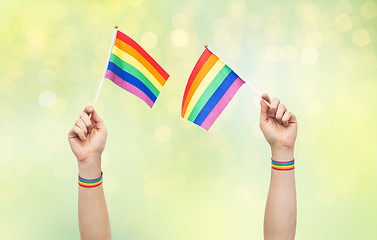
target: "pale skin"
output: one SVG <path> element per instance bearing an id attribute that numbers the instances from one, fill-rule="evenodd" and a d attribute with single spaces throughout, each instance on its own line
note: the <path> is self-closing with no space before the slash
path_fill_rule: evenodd
<path id="1" fill-rule="evenodd" d="M 101 156 L 104 149 L 107 137 L 107 131 L 103 121 L 92 106 L 87 106 L 76 121 L 74 126 L 70 131 L 68 135 L 68 140 L 70 144 L 71 148 L 77 159 L 79 171 L 79 175 L 83 178 L 88 179 L 98 179 L 101 175 Z M 78 205 L 79 223 L 80 237 L 84 240 L 106 240 L 111 239 L 111 232 L 108 212 L 102 184 L 100 186 L 92 188 L 86 188 L 79 186 L 78 195 Z M 88 117 L 92 114 L 91 118 Z"/>
<path id="2" fill-rule="evenodd" d="M 294 170 L 286 171 L 280 171 L 271 168 L 271 180 L 266 205 L 264 223 L 264 239 L 269 240 L 277 239 L 282 240 L 295 238 L 297 215 L 296 190 L 295 183 L 295 174 Z M 272 159 L 275 161 L 291 161 L 294 157 L 294 147 L 297 134 L 297 118 L 281 103 L 279 99 L 275 98 L 271 100 L 267 94 L 263 94 L 262 98 L 271 104 L 269 108 L 264 101 L 261 101 L 260 127 L 265 137 L 271 148 Z"/>
<path id="3" fill-rule="evenodd" d="M 271 168 L 271 181 L 265 210 L 264 231 L 264 238 L 268 240 L 273 239 L 285 240 L 286 239 L 294 239 L 296 227 L 296 216 L 297 214 L 295 180 L 294 170 L 286 171 L 278 171 Z M 76 121 L 74 126 L 70 131 L 68 137 L 71 148 L 77 159 L 79 170 L 79 174 L 82 178 L 91 179 L 99 178 L 101 174 L 101 156 L 105 146 L 107 136 L 107 132 L 103 121 L 92 106 L 87 106 Z M 294 155 L 294 146 L 297 134 L 297 122 L 296 118 L 277 98 L 271 99 L 267 94 L 263 94 L 262 98 L 271 104 L 269 108 L 266 103 L 261 101 L 260 127 L 265 137 L 271 148 L 272 158 L 276 161 L 289 161 L 293 159 Z M 81 239 L 88 239 L 92 240 L 101 239 L 111 239 L 111 232 L 108 212 L 102 185 L 94 188 L 89 188 L 79 187 L 79 199 L 78 203 L 79 211 L 79 226 Z M 92 114 L 91 118 L 88 117 Z"/>

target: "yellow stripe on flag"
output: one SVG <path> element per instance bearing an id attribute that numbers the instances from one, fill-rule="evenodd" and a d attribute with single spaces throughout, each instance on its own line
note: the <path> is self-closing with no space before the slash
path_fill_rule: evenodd
<path id="1" fill-rule="evenodd" d="M 121 59 L 134 67 L 142 73 L 160 92 L 162 88 L 163 87 L 159 81 L 143 66 L 140 62 L 133 57 L 127 53 L 123 51 L 116 46 L 114 44 L 112 53 L 119 57 Z"/>
<path id="2" fill-rule="evenodd" d="M 188 119 L 193 109 L 200 98 L 204 92 L 213 80 L 219 73 L 223 68 L 226 65 L 220 60 L 218 60 L 204 78 L 194 93 L 189 103 L 185 113 L 184 116 L 185 119 Z"/>

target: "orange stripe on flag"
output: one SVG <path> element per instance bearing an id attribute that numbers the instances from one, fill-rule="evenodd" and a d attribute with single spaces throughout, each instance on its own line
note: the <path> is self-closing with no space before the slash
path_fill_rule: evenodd
<path id="1" fill-rule="evenodd" d="M 121 50 L 127 53 L 133 57 L 143 65 L 156 79 L 160 82 L 163 87 L 166 81 L 163 77 L 147 60 L 136 50 L 132 47 L 126 43 L 117 38 L 115 41 L 114 45 L 118 47 Z"/>
<path id="2" fill-rule="evenodd" d="M 192 84 L 190 89 L 189 90 L 183 107 L 183 111 L 182 112 L 184 117 L 184 115 L 187 109 L 187 107 L 192 98 L 193 95 L 204 78 L 215 64 L 219 59 L 216 55 L 212 54 L 200 70 Z"/>

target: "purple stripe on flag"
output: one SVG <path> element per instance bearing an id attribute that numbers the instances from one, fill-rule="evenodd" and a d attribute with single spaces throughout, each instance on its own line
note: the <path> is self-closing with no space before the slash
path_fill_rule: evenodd
<path id="1" fill-rule="evenodd" d="M 207 117 L 203 122 L 201 126 L 202 127 L 207 130 L 211 127 L 216 120 L 227 105 L 231 100 L 238 90 L 244 83 L 242 79 L 238 77 L 223 96 Z"/>
<path id="2" fill-rule="evenodd" d="M 129 92 L 140 98 L 142 100 L 149 106 L 152 108 L 152 107 L 154 103 L 145 93 L 138 88 L 124 80 L 118 76 L 113 72 L 111 70 L 107 70 L 107 72 L 105 78 L 109 79 L 110 80 L 120 87 Z"/>

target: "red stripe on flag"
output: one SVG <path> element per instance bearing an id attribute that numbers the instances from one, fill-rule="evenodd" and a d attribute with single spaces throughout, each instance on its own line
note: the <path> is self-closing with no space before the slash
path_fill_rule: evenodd
<path id="1" fill-rule="evenodd" d="M 208 49 L 209 48 L 206 48 L 200 57 L 195 66 L 190 76 L 183 96 L 182 107 L 182 115 L 183 113 L 184 106 L 188 92 L 191 87 L 192 84 L 200 70 L 212 54 Z"/>
<path id="2" fill-rule="evenodd" d="M 126 43 L 132 47 L 142 55 L 156 70 L 160 73 L 162 77 L 166 80 L 169 78 L 169 74 L 149 55 L 141 46 L 132 39 L 125 34 L 118 30 L 116 39 L 117 38 Z"/>

